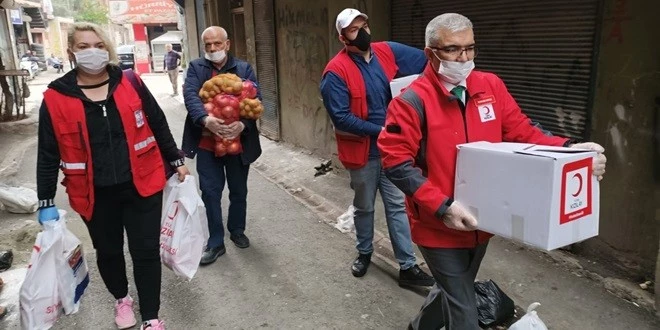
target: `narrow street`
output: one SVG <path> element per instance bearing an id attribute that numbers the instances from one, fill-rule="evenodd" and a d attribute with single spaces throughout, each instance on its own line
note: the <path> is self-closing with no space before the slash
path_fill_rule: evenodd
<path id="1" fill-rule="evenodd" d="M 416 314 L 424 299 L 423 293 L 399 288 L 396 281 L 398 271 L 385 259 L 376 259 L 365 278 L 357 279 L 350 274 L 349 267 L 355 252 L 353 239 L 328 225 L 316 209 L 307 207 L 303 198 L 282 187 L 291 185 L 319 193 L 327 199 L 319 204 L 347 207 L 352 195 L 345 178 L 332 173 L 314 179 L 312 167 L 318 160 L 289 146 L 263 139 L 264 154 L 250 173 L 249 185 L 247 234 L 251 241 L 250 249 L 238 249 L 227 239 L 227 253 L 212 265 L 201 268 L 190 283 L 176 278 L 170 270 L 163 268 L 161 316 L 169 329 L 250 329 L 263 328 L 286 329 L 405 329 L 410 318 Z M 522 308 L 535 301 L 543 303 L 537 312 L 550 329 L 658 329 L 657 320 L 651 314 L 612 294 L 589 279 L 577 276 L 541 254 L 500 239 L 493 239 L 478 279 L 494 279 Z M 112 299 L 99 276 L 91 243 L 82 220 L 70 210 L 63 187 L 59 186 L 55 204 L 69 212 L 68 226 L 84 243 L 92 277 L 79 313 L 62 318 L 53 329 L 114 329 Z M 6 283 L 0 298 L 0 305 L 9 305 L 10 313 L 0 324 L 0 329 L 19 329 L 17 290 L 25 270 L 34 233 L 39 226 L 25 223 L 37 215 L 14 215 L 1 211 L 0 216 L 0 245 L 13 245 L 16 255 L 11 271 L 0 273 Z M 16 173 L 0 181 L 35 188 L 36 134 L 13 135 L 2 131 L 0 151 L 6 159 L 15 153 L 18 145 L 25 151 Z M 176 142 L 180 144 L 185 114 L 181 95 L 173 99 L 166 74 L 149 74 L 142 76 L 165 112 Z M 48 82 L 60 75 L 49 71 L 31 82 L 31 106 L 37 106 Z M 195 161 L 187 160 L 188 166 L 195 176 Z M 129 293 L 137 299 L 131 277 Z M 388 232 L 380 220 L 377 226 L 379 232 Z M 226 196 L 223 202 L 226 215 Z"/>
<path id="2" fill-rule="evenodd" d="M 250 175 L 247 235 L 251 238 L 251 247 L 244 250 L 238 249 L 227 239 L 227 253 L 210 266 L 201 268 L 190 283 L 177 279 L 170 270 L 163 268 L 161 317 L 165 319 L 168 329 L 236 329 L 275 328 L 398 329 L 405 328 L 409 318 L 418 310 L 423 298 L 416 293 L 399 288 L 394 280 L 397 275 L 389 266 L 372 267 L 368 276 L 360 280 L 353 279 L 348 267 L 354 253 L 353 242 L 348 237 L 317 219 L 315 215 L 285 192 L 253 171 Z M 92 279 L 80 312 L 72 316 L 62 317 L 54 329 L 114 329 L 113 301 L 97 272 L 94 253 L 84 225 L 68 206 L 63 187 L 59 185 L 56 204 L 70 213 L 68 227 L 84 241 Z M 165 75 L 145 76 L 145 80 L 165 111 L 176 141 L 180 143 L 185 112 L 181 103 L 170 97 L 170 86 Z M 35 188 L 36 143 L 26 154 L 19 172 L 13 180 Z M 18 306 L 14 305 L 6 320 L 0 322 L 0 329 L 19 329 Z M 26 219 L 34 219 L 36 215 L 11 215 L 0 212 L 0 228 L 11 222 L 21 223 Z M 26 252 L 19 255 L 13 269 L 24 267 L 29 256 Z M 34 81 L 36 89 L 40 89 L 46 76 L 54 78 L 58 75 L 47 73 Z M 130 295 L 137 298 L 129 268 Z M 195 175 L 195 161 L 188 161 L 188 166 Z M 0 303 L 9 300 L 2 293 Z M 224 207 L 228 203 L 225 193 Z M 29 251 L 31 243 L 24 247 Z"/>

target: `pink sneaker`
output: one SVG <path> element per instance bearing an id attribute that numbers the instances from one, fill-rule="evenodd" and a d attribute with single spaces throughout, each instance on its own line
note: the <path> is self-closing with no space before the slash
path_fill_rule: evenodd
<path id="1" fill-rule="evenodd" d="M 115 321 L 118 329 L 127 329 L 131 328 L 136 325 L 137 322 L 134 315 L 133 308 L 133 300 L 128 294 L 125 298 L 117 300 L 115 304 Z"/>
<path id="2" fill-rule="evenodd" d="M 164 323 L 163 321 L 156 319 L 151 319 L 153 320 L 146 321 L 141 325 L 140 330 L 165 330 Z"/>

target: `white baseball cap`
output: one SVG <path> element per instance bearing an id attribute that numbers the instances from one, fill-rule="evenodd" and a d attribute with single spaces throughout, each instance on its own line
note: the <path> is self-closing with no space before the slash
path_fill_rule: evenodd
<path id="1" fill-rule="evenodd" d="M 336 21 L 336 28 L 339 34 L 341 35 L 343 29 L 349 26 L 353 21 L 356 17 L 361 16 L 368 20 L 368 16 L 356 9 L 350 8 L 346 8 L 338 14 Z"/>

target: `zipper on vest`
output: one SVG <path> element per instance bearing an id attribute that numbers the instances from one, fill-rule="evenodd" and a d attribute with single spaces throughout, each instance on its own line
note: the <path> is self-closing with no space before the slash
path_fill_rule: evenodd
<path id="1" fill-rule="evenodd" d="M 462 104 L 461 100 L 457 100 L 459 107 L 461 111 L 463 121 L 464 125 L 465 141 L 467 143 L 469 143 L 468 134 L 467 122 L 466 115 L 466 106 Z"/>
<path id="2" fill-rule="evenodd" d="M 467 105 L 465 105 L 460 101 L 462 100 L 457 100 L 459 107 L 461 111 L 464 127 L 465 139 L 466 143 L 469 143 L 468 132 L 466 115 L 466 111 Z M 474 231 L 475 235 L 475 247 L 479 245 L 479 238 L 478 231 L 476 230 Z M 467 94 L 465 99 L 467 103 L 468 100 L 467 96 Z"/>
<path id="3" fill-rule="evenodd" d="M 106 102 L 102 106 L 103 114 L 103 118 L 104 116 L 108 129 L 109 142 L 110 152 L 110 156 L 115 184 L 119 183 L 118 182 L 115 162 L 114 155 L 112 151 L 112 147 L 114 146 L 112 138 L 111 126 L 108 118 L 106 109 L 107 99 Z"/>
<path id="4" fill-rule="evenodd" d="M 461 107 L 464 124 L 465 135 L 465 139 L 466 143 L 469 143 L 468 132 L 466 114 L 466 105 L 464 105 Z M 475 235 L 475 247 L 479 245 L 479 238 L 478 231 L 476 230 L 474 231 Z M 467 102 L 467 98 L 466 96 L 466 100 Z"/>

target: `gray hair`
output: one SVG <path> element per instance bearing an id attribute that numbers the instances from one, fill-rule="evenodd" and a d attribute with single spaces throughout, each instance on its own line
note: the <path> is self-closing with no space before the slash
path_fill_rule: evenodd
<path id="1" fill-rule="evenodd" d="M 228 34 L 227 31 L 223 28 L 219 26 L 211 26 L 207 28 L 202 32 L 201 37 L 202 42 L 204 42 L 204 38 L 206 34 L 211 33 L 217 33 L 221 34 L 221 38 L 225 40 L 229 39 L 228 38 Z"/>
<path id="2" fill-rule="evenodd" d="M 448 29 L 451 33 L 474 28 L 472 22 L 466 17 L 460 14 L 454 13 L 446 13 L 436 17 L 428 23 L 425 33 L 425 46 L 430 47 L 438 44 L 439 42 L 438 31 L 444 29 Z"/>

